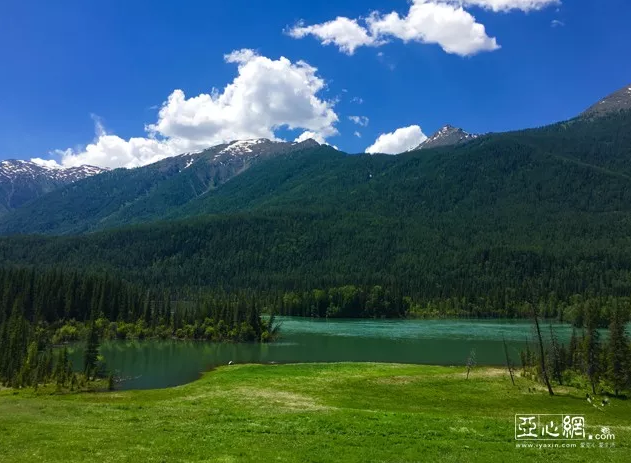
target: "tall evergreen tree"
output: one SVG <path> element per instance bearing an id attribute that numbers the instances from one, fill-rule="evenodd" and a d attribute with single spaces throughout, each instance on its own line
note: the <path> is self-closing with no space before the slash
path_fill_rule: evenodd
<path id="1" fill-rule="evenodd" d="M 609 341 L 607 345 L 607 376 L 613 387 L 616 395 L 627 386 L 628 375 L 631 352 L 629 350 L 629 340 L 625 332 L 625 326 L 628 319 L 627 313 L 621 307 L 617 307 L 612 314 L 609 330 Z"/>
<path id="2" fill-rule="evenodd" d="M 596 390 L 602 372 L 600 334 L 598 328 L 600 313 L 598 306 L 591 304 L 586 307 L 584 334 L 582 350 L 583 352 L 583 364 L 591 385 L 593 394 L 596 394 Z"/>
<path id="3" fill-rule="evenodd" d="M 565 361 L 563 352 L 557 336 L 551 324 L 549 327 L 550 331 L 550 340 L 551 342 L 550 347 L 552 376 L 561 386 L 563 383 L 563 372 L 565 369 Z"/>
<path id="4" fill-rule="evenodd" d="M 89 378 L 96 373 L 97 362 L 99 353 L 99 334 L 96 325 L 93 320 L 90 324 L 84 355 L 84 373 Z"/>

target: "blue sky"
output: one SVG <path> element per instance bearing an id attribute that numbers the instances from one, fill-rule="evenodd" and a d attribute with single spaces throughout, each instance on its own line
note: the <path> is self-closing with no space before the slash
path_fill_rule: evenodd
<path id="1" fill-rule="evenodd" d="M 630 83 L 631 5 L 627 0 L 566 0 L 465 0 L 464 11 L 451 0 L 415 0 L 418 5 L 403 0 L 269 1 L 110 1 L 106 2 L 6 0 L 0 6 L 0 158 L 45 158 L 70 165 L 85 162 L 113 167 L 139 165 L 184 150 L 236 136 L 274 135 L 291 141 L 306 131 L 315 133 L 346 152 L 362 152 L 382 134 L 417 125 L 428 135 L 447 123 L 478 133 L 536 126 L 570 118 L 600 98 Z M 344 42 L 346 30 L 329 23 L 339 17 L 347 18 L 369 37 L 350 54 L 334 44 L 322 44 L 323 37 Z M 411 18 L 414 5 L 426 12 L 439 8 L 458 17 L 453 24 L 433 29 L 432 23 Z M 184 96 L 159 114 L 162 104 L 180 88 Z M 348 116 L 365 116 L 362 126 L 350 120 Z M 193 99 L 215 88 L 215 96 Z M 239 78 L 233 94 L 224 89 Z M 467 30 L 469 17 L 474 18 L 476 26 Z M 481 45 L 474 45 L 480 37 L 480 25 L 484 27 Z M 283 124 L 296 125 L 292 131 Z M 370 12 L 379 12 L 369 21 Z"/>

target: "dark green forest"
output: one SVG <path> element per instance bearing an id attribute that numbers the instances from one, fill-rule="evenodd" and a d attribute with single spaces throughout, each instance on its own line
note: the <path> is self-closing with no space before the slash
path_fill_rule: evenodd
<path id="1" fill-rule="evenodd" d="M 273 339 L 278 327 L 273 318 L 261 319 L 257 300 L 244 294 L 232 295 L 217 292 L 212 294 L 177 294 L 164 290 L 149 290 L 107 274 L 83 274 L 55 269 L 47 271 L 28 269 L 0 269 L 0 383 L 14 386 L 31 386 L 55 380 L 61 386 L 77 381 L 65 350 L 59 350 L 54 360 L 52 346 L 77 341 L 86 341 L 85 379 L 97 377 L 102 368 L 99 364 L 98 345 L 101 339 L 140 339 L 152 337 L 165 338 L 200 339 L 216 341 L 264 342 Z"/>
<path id="2" fill-rule="evenodd" d="M 570 386 L 590 390 L 594 394 L 624 396 L 631 391 L 631 342 L 625 327 L 629 319 L 629 305 L 612 302 L 607 315 L 606 331 L 602 329 L 603 315 L 599 304 L 587 304 L 568 344 L 560 342 L 553 328 L 536 321 L 536 327 L 540 341 L 546 340 L 544 345 L 529 345 L 521 353 L 522 375 L 539 380 L 547 385 L 549 393 L 553 396 L 556 386 Z M 607 398 L 600 403 L 595 402 L 596 398 L 587 395 L 588 402 L 597 407 L 605 407 L 608 403 Z M 513 366 L 507 354 L 507 366 L 513 375 Z M 507 352 L 506 342 L 503 343 Z"/>
<path id="3" fill-rule="evenodd" d="M 141 203 L 148 207 L 137 213 L 146 223 L 122 227 L 115 220 L 122 212 L 85 224 L 86 234 L 55 236 L 22 236 L 15 233 L 65 233 L 91 213 L 84 203 L 74 206 L 73 193 L 68 188 L 47 205 L 44 198 L 0 219 L 0 230 L 11 235 L 0 239 L 0 260 L 7 265 L 115 275 L 146 288 L 184 294 L 204 293 L 249 294 L 263 311 L 309 316 L 378 317 L 418 316 L 527 317 L 526 305 L 534 300 L 545 302 L 545 316 L 570 321 L 579 320 L 586 304 L 598 304 L 604 314 L 614 300 L 626 305 L 631 294 L 631 181 L 631 112 L 623 112 L 593 119 L 581 118 L 537 129 L 483 136 L 463 145 L 418 151 L 395 156 L 377 155 L 350 156 L 325 146 L 311 147 L 276 156 L 257 163 L 204 194 L 191 196 L 189 182 L 170 183 L 169 195 L 188 198 L 183 204 L 165 203 L 152 194 L 151 182 L 144 184 Z M 115 183 L 125 179 L 119 175 L 81 181 L 73 187 L 88 197 L 99 196 L 98 209 L 115 190 L 132 187 Z M 368 308 L 368 300 L 383 300 L 379 309 Z M 133 178 L 142 178 L 142 169 L 137 169 Z"/>

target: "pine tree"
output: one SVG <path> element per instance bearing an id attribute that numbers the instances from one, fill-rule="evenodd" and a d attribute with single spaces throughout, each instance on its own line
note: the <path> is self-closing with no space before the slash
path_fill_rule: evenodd
<path id="1" fill-rule="evenodd" d="M 51 347 L 49 346 L 42 354 L 41 360 L 37 370 L 37 384 L 41 383 L 45 383 L 49 381 L 53 375 L 53 352 Z"/>
<path id="2" fill-rule="evenodd" d="M 28 323 L 24 318 L 24 306 L 21 298 L 17 298 L 14 303 L 12 313 L 7 325 L 8 335 L 6 344 L 6 348 L 2 353 L 5 360 L 1 374 L 4 383 L 11 386 L 19 386 L 21 382 L 21 373 L 24 360 L 27 352 L 29 332 L 29 327 Z"/>
<path id="3" fill-rule="evenodd" d="M 84 356 L 84 372 L 88 379 L 95 373 L 97 364 L 99 349 L 99 338 L 97 329 L 93 320 L 90 325 Z"/>
<path id="4" fill-rule="evenodd" d="M 601 355 L 600 334 L 598 330 L 599 311 L 595 305 L 590 305 L 586 308 L 585 319 L 585 329 L 582 349 L 583 353 L 583 364 L 591 385 L 593 394 L 596 394 L 596 387 L 599 381 L 601 373 Z"/>
<path id="5" fill-rule="evenodd" d="M 622 308 L 618 307 L 612 314 L 611 322 L 609 328 L 609 340 L 606 354 L 608 366 L 607 371 L 607 376 L 614 388 L 615 394 L 618 395 L 620 391 L 626 387 L 627 383 L 628 366 L 630 353 L 629 350 L 629 341 L 625 331 L 625 325 L 628 319 Z"/>
<path id="6" fill-rule="evenodd" d="M 53 375 L 56 382 L 59 387 L 64 387 L 69 378 L 68 373 L 71 368 L 67 348 L 65 347 L 58 352 L 57 359 Z"/>
<path id="7" fill-rule="evenodd" d="M 38 377 L 38 366 L 39 356 L 38 345 L 37 341 L 32 341 L 29 345 L 27 352 L 26 360 L 24 363 L 22 371 L 23 385 L 28 386 L 37 385 Z"/>
<path id="8" fill-rule="evenodd" d="M 551 346 L 550 347 L 551 360 L 552 374 L 553 378 L 561 385 L 563 384 L 563 372 L 565 369 L 565 364 L 563 353 L 556 334 L 551 324 L 549 327 L 550 331 Z"/>
<path id="9" fill-rule="evenodd" d="M 566 362 L 569 369 L 573 369 L 578 367 L 579 361 L 579 344 L 576 332 L 576 328 L 573 328 L 567 353 L 567 358 Z"/>

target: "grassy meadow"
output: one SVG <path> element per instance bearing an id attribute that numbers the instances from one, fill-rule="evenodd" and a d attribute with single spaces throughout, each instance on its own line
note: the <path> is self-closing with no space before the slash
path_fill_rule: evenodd
<path id="1" fill-rule="evenodd" d="M 187 385 L 168 389 L 141 391 L 123 391 L 58 395 L 46 390 L 0 390 L 0 461 L 7 463 L 48 461 L 71 462 L 196 462 L 205 461 L 228 462 L 427 462 L 496 462 L 545 461 L 628 462 L 631 454 L 631 400 L 611 400 L 610 405 L 599 409 L 586 402 L 584 390 L 557 387 L 557 395 L 550 397 L 541 385 L 518 376 L 514 387 L 505 370 L 477 367 L 466 381 L 464 368 L 408 365 L 340 363 L 334 364 L 259 365 L 236 365 L 223 367 L 207 373 L 199 380 Z M 616 437 L 615 448 L 580 448 L 516 448 L 514 437 L 515 413 L 584 414 L 588 433 L 595 433 L 606 425 Z"/>

